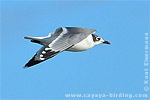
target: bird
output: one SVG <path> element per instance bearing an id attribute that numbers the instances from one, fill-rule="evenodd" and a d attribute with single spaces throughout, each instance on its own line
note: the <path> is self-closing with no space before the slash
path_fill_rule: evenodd
<path id="1" fill-rule="evenodd" d="M 28 63 L 27 62 L 23 68 L 28 68 L 35 65 L 40 63 L 48 59 L 53 57 L 58 54 L 64 51 L 77 52 L 85 51 L 99 44 L 112 44 L 109 42 L 104 40 L 100 37 L 98 35 L 94 35 L 95 32 L 96 34 L 96 30 L 92 29 L 77 27 L 58 27 L 54 33 L 49 33 L 49 35 L 44 37 L 24 37 L 24 39 L 29 39 L 31 42 L 40 44 L 41 46 L 42 44 L 42 48 L 38 50 L 34 56 L 30 59 Z"/>

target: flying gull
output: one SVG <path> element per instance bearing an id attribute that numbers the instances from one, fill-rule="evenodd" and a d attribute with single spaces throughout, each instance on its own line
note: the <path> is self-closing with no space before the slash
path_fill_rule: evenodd
<path id="1" fill-rule="evenodd" d="M 55 33 L 50 33 L 48 36 L 44 37 L 23 37 L 26 39 L 30 39 L 31 41 L 32 42 L 37 43 L 43 45 L 43 47 L 39 50 L 37 52 L 33 57 L 24 67 L 25 68 L 27 68 L 42 62 L 48 59 L 53 57 L 59 53 L 64 52 L 62 51 L 67 51 L 78 52 L 87 50 L 95 46 L 96 45 L 104 43 L 105 44 L 110 44 L 110 42 L 104 40 L 100 37 L 93 34 L 97 31 L 95 30 L 86 28 L 74 27 L 61 27 L 57 29 L 56 29 Z"/>

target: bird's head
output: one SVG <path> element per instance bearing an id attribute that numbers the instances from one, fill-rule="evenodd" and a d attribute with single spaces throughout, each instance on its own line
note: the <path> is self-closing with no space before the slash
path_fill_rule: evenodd
<path id="1" fill-rule="evenodd" d="M 109 42 L 104 40 L 100 37 L 96 35 L 92 34 L 93 40 L 95 44 L 95 45 L 102 44 L 102 43 L 105 44 L 112 44 Z"/>

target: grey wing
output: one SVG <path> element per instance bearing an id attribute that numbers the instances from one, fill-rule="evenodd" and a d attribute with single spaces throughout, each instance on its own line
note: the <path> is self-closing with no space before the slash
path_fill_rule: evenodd
<path id="1" fill-rule="evenodd" d="M 91 34 L 96 32 L 96 30 L 89 29 L 85 28 L 73 27 L 60 27 L 62 28 L 58 28 L 55 33 L 58 33 L 56 34 L 60 33 L 58 37 L 53 41 L 51 42 L 53 43 L 49 44 L 49 49 L 53 49 L 55 51 L 63 51 L 67 49 L 73 45 L 77 43 L 78 43 L 83 40 L 88 36 Z"/>
<path id="2" fill-rule="evenodd" d="M 85 28 L 71 27 L 61 27 L 57 29 L 54 35 L 57 35 L 54 37 L 58 37 L 56 39 L 52 41 L 49 45 L 45 46 L 42 47 L 34 56 L 25 66 L 24 68 L 26 68 L 34 65 L 44 61 L 48 59 L 53 57 L 59 53 L 67 49 L 77 43 L 78 43 L 84 39 L 91 34 L 96 32 L 96 30 L 89 29 Z"/>

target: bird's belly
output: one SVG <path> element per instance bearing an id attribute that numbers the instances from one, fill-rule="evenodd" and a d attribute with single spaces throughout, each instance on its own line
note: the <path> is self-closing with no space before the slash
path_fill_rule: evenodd
<path id="1" fill-rule="evenodd" d="M 65 51 L 69 51 L 76 52 L 84 51 L 89 49 L 91 48 L 86 47 L 82 47 L 78 46 L 74 45 L 76 46 L 73 46 Z"/>
<path id="2" fill-rule="evenodd" d="M 94 46 L 92 42 L 87 39 L 86 39 L 82 41 L 67 49 L 66 51 L 78 52 L 87 50 L 93 47 Z"/>

